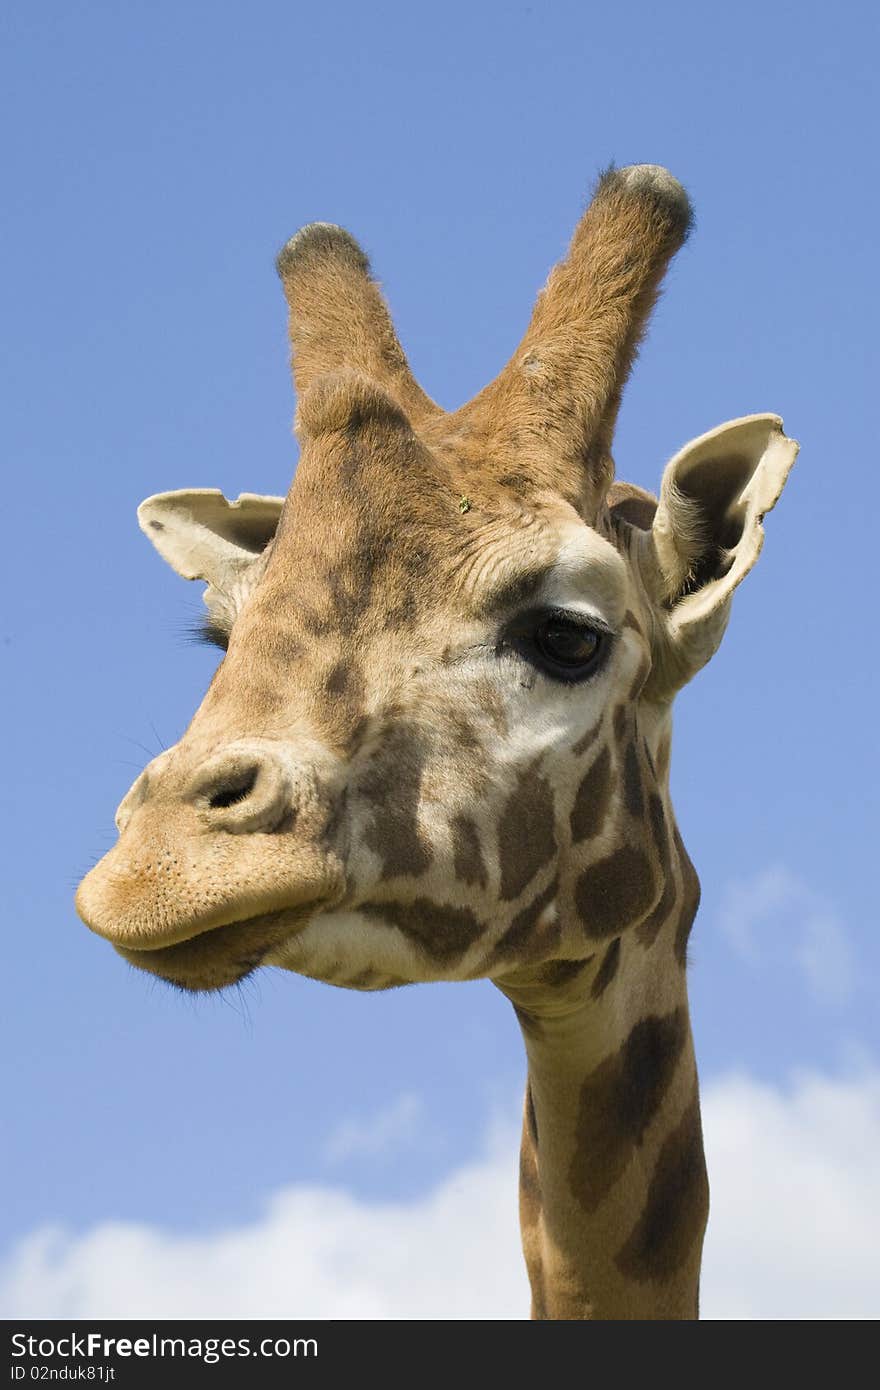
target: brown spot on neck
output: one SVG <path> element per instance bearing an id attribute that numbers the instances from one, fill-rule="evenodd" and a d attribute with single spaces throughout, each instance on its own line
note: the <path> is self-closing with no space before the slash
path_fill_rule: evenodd
<path id="1" fill-rule="evenodd" d="M 708 1190 L 698 1098 L 696 1092 L 680 1122 L 665 1141 L 660 1151 L 643 1211 L 617 1257 L 616 1264 L 623 1274 L 636 1280 L 658 1282 L 674 1277 L 689 1260 L 697 1262 L 708 1215 Z"/>
<path id="2" fill-rule="evenodd" d="M 637 1023 L 619 1050 L 598 1066 L 586 1079 L 581 1089 L 576 1150 L 570 1167 L 570 1183 L 575 1196 L 586 1211 L 593 1212 L 624 1172 L 635 1146 L 641 1145 L 649 1125 L 658 1113 L 672 1081 L 689 1033 L 686 1009 L 681 1006 L 666 1016 L 651 1016 Z"/>

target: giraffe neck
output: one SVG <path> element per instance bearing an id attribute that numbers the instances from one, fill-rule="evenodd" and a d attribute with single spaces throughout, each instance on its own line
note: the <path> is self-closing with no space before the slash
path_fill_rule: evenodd
<path id="1" fill-rule="evenodd" d="M 529 1059 L 521 1154 L 520 1211 L 524 1251 L 532 1290 L 532 1317 L 559 1319 L 689 1319 L 697 1316 L 700 1257 L 708 1204 L 695 1063 L 684 973 L 675 947 L 681 931 L 681 912 L 667 922 L 648 953 L 630 934 L 617 937 L 585 963 L 567 962 L 497 982 L 516 1007 Z"/>

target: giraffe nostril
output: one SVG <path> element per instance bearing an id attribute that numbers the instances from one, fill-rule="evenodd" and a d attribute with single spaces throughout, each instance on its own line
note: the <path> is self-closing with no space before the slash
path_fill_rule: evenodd
<path id="1" fill-rule="evenodd" d="M 225 809 L 245 801 L 250 795 L 254 788 L 258 777 L 258 769 L 254 767 L 249 769 L 243 769 L 229 778 L 211 794 L 208 803 L 211 809 Z"/>
<path id="2" fill-rule="evenodd" d="M 199 768 L 189 788 L 187 799 L 193 802 L 210 830 L 234 833 L 273 831 L 292 811 L 292 789 L 284 764 L 272 749 L 233 746 Z"/>

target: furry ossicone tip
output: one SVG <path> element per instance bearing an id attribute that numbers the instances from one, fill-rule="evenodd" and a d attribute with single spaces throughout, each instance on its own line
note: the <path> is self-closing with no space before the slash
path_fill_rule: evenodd
<path id="1" fill-rule="evenodd" d="M 647 199 L 672 223 L 681 242 L 685 241 L 693 229 L 695 217 L 690 198 L 682 184 L 663 166 L 651 164 L 640 164 L 617 168 L 612 164 L 601 174 L 597 187 L 597 195 L 615 192 Z"/>
<path id="2" fill-rule="evenodd" d="M 333 223 L 314 222 L 301 229 L 283 246 L 276 259 L 276 268 L 281 279 L 285 280 L 302 268 L 320 261 L 332 259 L 350 264 L 363 274 L 368 274 L 370 269 L 369 260 L 353 236 L 343 228 Z"/>

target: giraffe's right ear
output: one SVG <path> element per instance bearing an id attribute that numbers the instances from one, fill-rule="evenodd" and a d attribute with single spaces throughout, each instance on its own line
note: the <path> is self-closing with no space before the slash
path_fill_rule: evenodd
<path id="1" fill-rule="evenodd" d="M 764 541 L 763 518 L 777 502 L 800 446 L 783 433 L 781 419 L 774 415 L 756 415 L 724 424 L 683 448 L 665 468 L 659 500 L 653 513 L 644 501 L 628 496 L 609 497 L 609 510 L 640 532 L 640 566 L 654 609 L 653 668 L 644 693 L 659 699 L 669 698 L 709 660 L 720 644 L 729 616 L 733 592 L 755 564 Z"/>
<path id="2" fill-rule="evenodd" d="M 208 584 L 204 597 L 212 625 L 228 633 L 243 602 L 252 587 L 263 555 L 275 534 L 285 499 L 244 493 L 231 503 L 218 489 L 195 489 L 158 494 L 145 500 L 138 509 L 138 524 L 159 552 L 177 573 L 189 580 L 202 579 Z"/>

